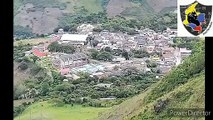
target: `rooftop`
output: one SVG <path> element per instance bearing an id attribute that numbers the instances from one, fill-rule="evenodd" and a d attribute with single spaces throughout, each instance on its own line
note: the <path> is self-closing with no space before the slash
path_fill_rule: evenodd
<path id="1" fill-rule="evenodd" d="M 165 58 L 169 58 L 174 57 L 174 55 L 170 53 L 165 54 L 161 55 Z"/>
<path id="2" fill-rule="evenodd" d="M 180 48 L 180 52 L 183 53 L 181 52 L 186 52 L 191 53 L 191 50 L 187 50 L 186 48 Z"/>
<path id="3" fill-rule="evenodd" d="M 75 41 L 82 41 L 82 42 L 86 41 L 86 40 L 88 36 L 88 35 L 72 34 L 63 34 L 61 38 L 61 40 Z"/>
<path id="4" fill-rule="evenodd" d="M 88 65 L 84 65 L 80 67 L 76 68 L 72 68 L 71 71 L 74 73 L 82 72 L 86 72 L 91 74 L 96 72 L 99 71 L 103 71 L 105 67 L 103 65 L 93 64 L 86 64 Z"/>
<path id="5" fill-rule="evenodd" d="M 81 53 L 76 53 L 74 54 L 68 54 L 60 56 L 60 57 L 63 61 L 67 61 L 68 59 L 71 60 L 75 60 L 86 59 L 87 57 L 85 54 Z"/>
<path id="6" fill-rule="evenodd" d="M 42 57 L 46 56 L 46 53 L 40 52 L 40 51 L 36 49 L 32 51 L 34 52 L 33 53 L 35 56 Z"/>

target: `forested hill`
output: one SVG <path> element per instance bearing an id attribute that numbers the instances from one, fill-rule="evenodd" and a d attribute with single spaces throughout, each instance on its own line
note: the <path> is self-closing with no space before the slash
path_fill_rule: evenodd
<path id="1" fill-rule="evenodd" d="M 119 105 L 114 107 L 114 108 L 107 111 L 98 118 L 100 120 L 124 120 L 122 119 L 129 120 L 137 120 L 141 119 L 145 120 L 165 120 L 169 119 L 170 120 L 175 118 L 168 115 L 167 111 L 172 108 L 204 108 L 205 106 L 205 63 L 204 40 L 202 40 L 195 45 L 193 50 L 193 54 L 185 60 L 183 64 L 179 65 L 176 69 L 172 70 L 168 75 L 157 83 L 148 88 L 146 91 L 136 96 L 125 101 Z M 187 118 L 187 120 L 193 119 L 193 117 Z M 204 117 L 200 119 L 205 119 Z"/>
<path id="2" fill-rule="evenodd" d="M 76 18 L 80 18 L 87 16 L 97 19 L 100 19 L 99 15 L 94 15 L 100 13 L 105 13 L 107 18 L 112 18 L 120 16 L 126 19 L 133 19 L 140 20 L 144 21 L 144 20 L 148 21 L 153 19 L 153 17 L 164 14 L 164 13 L 173 12 L 176 8 L 176 0 L 156 0 L 152 3 L 151 0 L 14 0 L 14 29 L 17 36 L 28 36 L 48 34 L 52 33 L 58 27 L 65 27 L 71 29 L 74 25 L 72 24 L 81 23 L 86 23 L 91 22 L 89 23 L 96 24 L 87 17 L 87 21 L 83 21 L 79 19 L 76 21 L 72 20 Z M 158 18 L 157 22 L 158 21 L 164 21 L 169 23 L 173 21 L 175 22 L 172 17 L 167 17 L 162 18 Z M 156 17 L 154 20 L 156 21 Z M 145 23 L 148 24 L 150 23 Z"/>

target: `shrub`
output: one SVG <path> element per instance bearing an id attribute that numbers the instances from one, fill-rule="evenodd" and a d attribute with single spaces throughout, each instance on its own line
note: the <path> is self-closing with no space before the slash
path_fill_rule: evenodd
<path id="1" fill-rule="evenodd" d="M 25 27 L 18 25 L 19 26 L 14 26 L 14 35 L 17 36 L 18 39 L 24 39 L 30 37 L 34 37 L 34 33 L 33 35 L 31 28 L 27 27 Z"/>
<path id="2" fill-rule="evenodd" d="M 53 98 L 52 101 L 54 104 L 54 106 L 59 107 L 60 107 L 64 106 L 65 102 L 64 104 L 63 99 L 59 98 Z"/>
<path id="3" fill-rule="evenodd" d="M 48 47 L 48 50 L 51 52 L 62 52 L 70 54 L 75 52 L 76 48 L 74 46 L 68 45 L 62 45 L 57 43 L 59 42 L 55 42 L 51 43 Z"/>
<path id="4" fill-rule="evenodd" d="M 27 88 L 26 86 L 22 84 L 19 84 L 15 86 L 14 89 L 14 99 L 19 99 L 20 96 L 25 93 L 25 92 Z"/>
<path id="5" fill-rule="evenodd" d="M 36 75 L 42 68 L 38 66 L 33 66 L 31 70 L 30 69 L 30 73 L 33 75 Z"/>
<path id="6" fill-rule="evenodd" d="M 29 67 L 28 66 L 26 62 L 21 62 L 23 63 L 19 63 L 21 64 L 17 67 L 21 69 L 19 70 L 25 70 Z"/>

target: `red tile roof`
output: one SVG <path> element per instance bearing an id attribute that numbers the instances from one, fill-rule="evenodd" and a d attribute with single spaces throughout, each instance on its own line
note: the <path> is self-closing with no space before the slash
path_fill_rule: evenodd
<path id="1" fill-rule="evenodd" d="M 61 75 L 68 74 L 70 69 L 69 68 L 65 68 L 60 70 Z"/>
<path id="2" fill-rule="evenodd" d="M 46 56 L 47 54 L 39 51 L 38 49 L 34 49 L 33 52 L 34 55 L 40 57 Z"/>

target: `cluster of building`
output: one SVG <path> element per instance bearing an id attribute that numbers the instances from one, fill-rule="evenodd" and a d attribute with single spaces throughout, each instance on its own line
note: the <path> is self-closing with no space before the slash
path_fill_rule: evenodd
<path id="1" fill-rule="evenodd" d="M 51 41 L 47 43 L 33 47 L 31 52 L 35 55 L 39 57 L 49 56 L 52 60 L 52 65 L 60 71 L 64 75 L 73 76 L 74 72 L 72 71 L 92 71 L 89 73 L 93 76 L 101 76 L 105 74 L 109 75 L 118 73 L 120 71 L 117 69 L 122 69 L 130 67 L 135 67 L 146 72 L 151 70 L 147 66 L 145 61 L 149 60 L 149 61 L 157 63 L 157 67 L 161 72 L 162 74 L 166 74 L 173 67 L 180 64 L 182 60 L 191 54 L 191 50 L 187 50 L 186 48 L 175 48 L 170 46 L 175 43 L 173 43 L 173 39 L 178 34 L 176 29 L 168 29 L 164 31 L 159 33 L 149 29 L 138 30 L 139 34 L 133 35 L 129 35 L 125 33 L 114 33 L 104 30 L 98 33 L 92 33 L 93 26 L 84 24 L 80 26 L 79 25 L 78 30 L 79 34 L 72 34 L 66 33 L 60 28 L 57 35 L 53 35 Z M 161 53 L 159 54 L 154 54 L 148 58 L 133 58 L 129 60 L 125 60 L 124 58 L 120 57 L 115 57 L 111 63 L 100 62 L 99 65 L 103 66 L 100 70 L 99 68 L 95 69 L 95 67 L 90 68 L 90 62 L 89 58 L 85 53 L 81 52 L 77 52 L 73 54 L 57 53 L 48 53 L 47 47 L 50 43 L 55 41 L 58 41 L 59 44 L 69 44 L 75 46 L 89 46 L 95 49 L 99 50 L 105 47 L 109 47 L 112 49 L 119 49 L 128 51 L 133 50 L 139 50 L 141 49 L 146 51 L 149 53 Z M 93 39 L 99 42 L 95 47 L 91 46 L 88 42 L 88 36 L 95 38 Z M 87 47 L 83 48 L 87 51 Z M 29 52 L 25 54 L 29 54 Z"/>
<path id="2" fill-rule="evenodd" d="M 146 28 L 148 29 L 138 30 L 139 34 L 134 35 L 130 35 L 123 33 L 112 33 L 106 30 L 94 35 L 95 36 L 95 40 L 99 41 L 99 44 L 94 48 L 99 49 L 101 49 L 105 47 L 109 47 L 112 49 L 119 49 L 128 51 L 133 50 L 139 50 L 141 49 L 146 51 L 149 53 L 160 53 L 160 55 L 155 54 L 149 58 L 147 59 L 153 62 L 156 62 L 161 73 L 165 74 L 173 67 L 181 63 L 183 59 L 191 54 L 191 50 L 187 50 L 186 48 L 178 48 L 170 47 L 174 44 L 173 42 L 173 38 L 175 38 L 177 34 L 177 30 L 173 29 L 167 28 L 167 30 L 158 33 L 153 30 Z M 134 63 L 133 60 L 131 65 L 136 65 L 141 60 L 136 60 Z M 142 62 L 140 63 L 145 63 L 144 61 L 148 58 L 141 58 Z M 145 67 L 144 69 L 149 71 L 149 69 Z M 123 62 L 124 61 L 128 62 L 125 60 L 120 60 Z"/>

